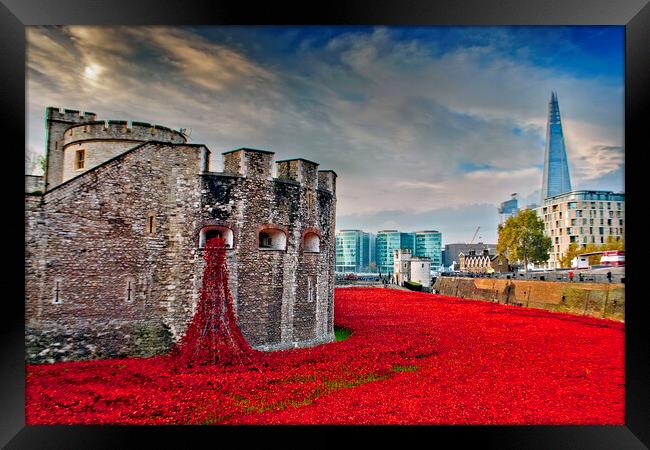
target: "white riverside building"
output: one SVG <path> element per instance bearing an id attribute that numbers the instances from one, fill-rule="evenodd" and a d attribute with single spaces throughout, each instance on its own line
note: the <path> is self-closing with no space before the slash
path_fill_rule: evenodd
<path id="1" fill-rule="evenodd" d="M 400 284 L 406 281 L 416 282 L 427 288 L 431 286 L 431 259 L 427 257 L 412 256 L 411 249 L 399 249 L 394 251 L 394 255 L 393 272 L 397 283 Z"/>
<path id="2" fill-rule="evenodd" d="M 575 243 L 583 249 L 587 244 L 594 244 L 598 245 L 606 243 L 609 237 L 619 240 L 624 237 L 625 194 L 608 191 L 576 190 L 551 197 L 545 198 L 542 205 L 535 209 L 539 217 L 543 220 L 545 228 L 545 234 L 552 238 L 552 247 L 549 260 L 544 268 L 556 269 L 561 267 L 560 260 L 566 253 L 571 243 Z"/>

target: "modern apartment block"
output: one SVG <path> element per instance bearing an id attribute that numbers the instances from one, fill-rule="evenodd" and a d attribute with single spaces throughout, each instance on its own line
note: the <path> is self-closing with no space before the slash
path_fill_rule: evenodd
<path id="1" fill-rule="evenodd" d="M 547 265 L 550 269 L 560 268 L 560 260 L 566 253 L 571 243 L 575 243 L 583 247 L 589 244 L 604 244 L 610 236 L 617 240 L 624 236 L 625 194 L 608 191 L 597 191 L 579 190 L 565 193 L 544 199 L 542 206 L 536 209 L 537 214 L 544 222 L 546 234 L 551 237 L 553 245 Z"/>

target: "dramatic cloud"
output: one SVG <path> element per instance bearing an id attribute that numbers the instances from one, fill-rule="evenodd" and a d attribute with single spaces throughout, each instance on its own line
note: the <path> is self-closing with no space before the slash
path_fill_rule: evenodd
<path id="1" fill-rule="evenodd" d="M 43 112 L 50 105 L 96 112 L 100 119 L 140 120 L 191 130 L 191 141 L 209 145 L 214 171 L 221 168 L 220 152 L 243 146 L 275 150 L 277 159 L 304 156 L 338 172 L 338 213 L 340 226 L 360 228 L 443 228 L 443 241 L 459 239 L 480 224 L 496 236 L 496 205 L 517 191 L 525 199 L 537 199 L 541 185 L 548 97 L 552 89 L 558 92 L 574 188 L 623 189 L 623 79 L 583 44 L 599 36 L 576 39 L 569 28 L 356 28 L 208 27 L 194 28 L 148 27 L 28 27 L 28 157 L 44 152 Z"/>

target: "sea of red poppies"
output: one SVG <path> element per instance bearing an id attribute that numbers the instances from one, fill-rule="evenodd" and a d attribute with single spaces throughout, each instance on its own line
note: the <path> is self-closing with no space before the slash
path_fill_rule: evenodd
<path id="1" fill-rule="evenodd" d="M 353 330 L 348 339 L 312 348 L 254 354 L 242 365 L 174 368 L 170 357 L 116 359 L 27 366 L 26 395 L 26 424 L 458 424 L 624 424 L 624 325 L 618 322 L 421 293 L 379 288 L 337 288 L 335 294 L 335 324 Z"/>

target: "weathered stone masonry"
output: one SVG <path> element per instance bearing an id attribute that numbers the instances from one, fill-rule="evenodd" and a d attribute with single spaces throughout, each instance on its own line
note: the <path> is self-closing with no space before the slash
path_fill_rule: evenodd
<path id="1" fill-rule="evenodd" d="M 233 245 L 226 250 L 231 288 L 241 330 L 251 345 L 268 350 L 310 345 L 333 340 L 333 316 L 335 200 L 335 172 L 318 170 L 318 164 L 302 159 L 277 162 L 277 179 L 270 176 L 274 153 L 247 148 L 224 153 L 224 173 L 208 171 L 209 151 L 205 146 L 174 142 L 179 136 L 168 132 L 167 142 L 145 141 L 40 194 L 34 193 L 26 195 L 26 334 L 28 359 L 33 362 L 133 355 L 145 356 L 165 352 L 184 333 L 198 299 L 203 267 L 202 243 L 208 233 L 217 232 Z M 60 147 L 47 149 L 50 153 L 65 151 Z M 49 162 L 58 160 L 48 155 Z"/>

